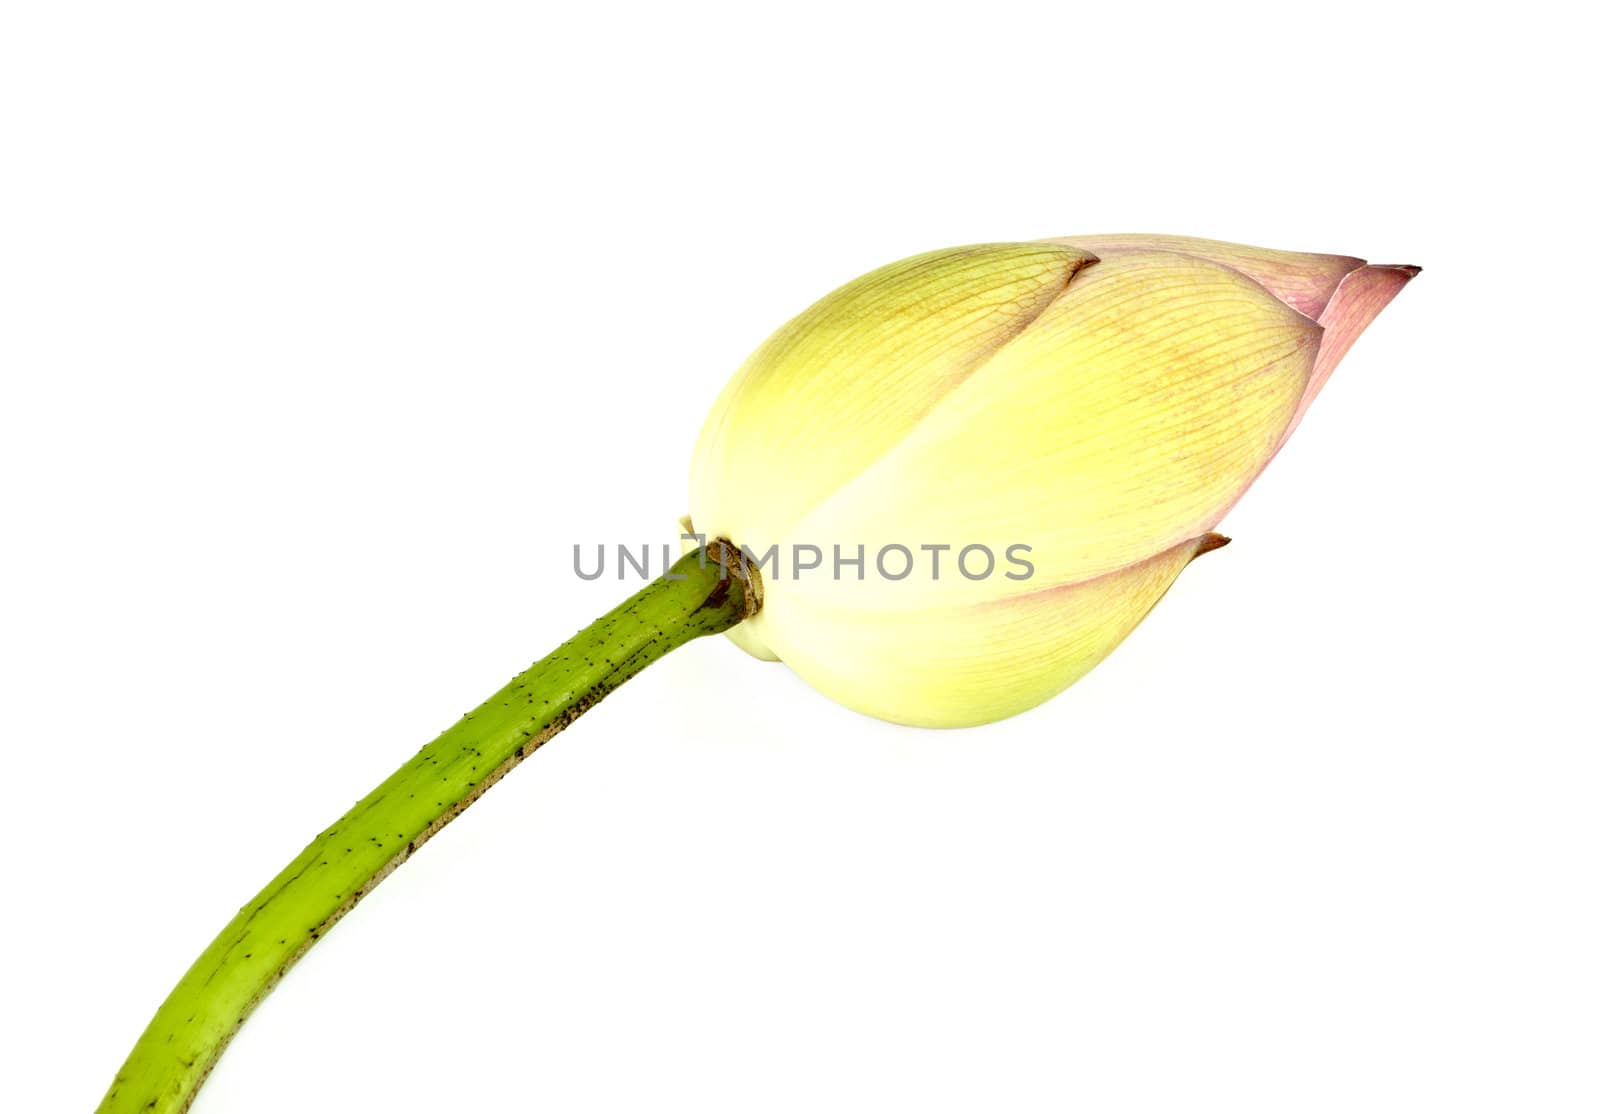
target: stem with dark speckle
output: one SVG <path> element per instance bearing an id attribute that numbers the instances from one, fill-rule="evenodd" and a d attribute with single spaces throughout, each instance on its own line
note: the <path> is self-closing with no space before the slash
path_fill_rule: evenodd
<path id="1" fill-rule="evenodd" d="M 99 1114 L 182 1114 L 241 1023 L 301 955 L 384 877 L 532 751 L 645 666 L 695 638 L 729 629 L 752 613 L 757 592 L 698 549 L 644 589 L 526 670 L 417 754 L 319 836 L 236 915 L 185 974 L 149 1023 L 100 1105 Z"/>

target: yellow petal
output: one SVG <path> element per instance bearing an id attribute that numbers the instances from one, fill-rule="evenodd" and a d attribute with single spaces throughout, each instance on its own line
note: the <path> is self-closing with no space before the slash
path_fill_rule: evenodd
<path id="1" fill-rule="evenodd" d="M 691 471 L 691 511 L 702 530 L 765 546 L 777 540 L 794 521 L 906 435 L 946 395 L 956 388 L 999 347 L 1017 335 L 1065 288 L 1072 274 L 1094 257 L 1077 249 L 1034 243 L 967 246 L 924 254 L 879 269 L 840 288 L 785 325 L 755 352 L 723 391 L 701 431 Z"/>
<path id="2" fill-rule="evenodd" d="M 1178 253 L 1125 253 L 1086 267 L 1029 327 L 998 350 L 884 456 L 795 526 L 786 541 L 823 546 L 866 544 L 869 554 L 886 545 L 983 544 L 999 555 L 1016 542 L 1030 545 L 1037 576 L 1027 583 L 949 575 L 931 580 L 927 561 L 911 577 L 894 585 L 819 577 L 793 582 L 777 594 L 805 593 L 827 603 L 868 593 L 873 607 L 947 604 L 1086 580 L 1144 560 L 1208 531 L 1270 458 L 1306 386 L 1320 336 L 1320 327 L 1232 269 Z"/>
<path id="3" fill-rule="evenodd" d="M 1047 243 L 1071 244 L 1108 258 L 1123 252 L 1157 250 L 1176 252 L 1224 264 L 1252 278 L 1277 297 L 1324 326 L 1324 334 L 1308 386 L 1283 440 L 1291 435 L 1336 366 L 1363 330 L 1420 269 L 1413 266 L 1368 264 L 1360 258 L 1338 255 L 1282 251 L 1192 237 L 1144 234 L 1103 234 L 1046 239 Z"/>
<path id="4" fill-rule="evenodd" d="M 1034 707 L 1078 680 L 1113 650 L 1156 604 L 1190 559 L 1219 542 L 1214 536 L 1190 540 L 1130 567 L 1085 582 L 1000 600 L 944 608 L 872 610 L 841 608 L 789 593 L 772 593 L 760 619 L 783 660 L 821 693 L 863 714 L 915 726 L 960 727 L 995 721 Z"/>

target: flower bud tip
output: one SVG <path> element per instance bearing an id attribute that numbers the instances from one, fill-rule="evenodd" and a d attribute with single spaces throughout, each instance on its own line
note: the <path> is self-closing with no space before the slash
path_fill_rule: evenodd
<path id="1" fill-rule="evenodd" d="M 1191 560 L 1225 546 L 1231 543 L 1232 538 L 1212 532 L 1201 537 Z"/>

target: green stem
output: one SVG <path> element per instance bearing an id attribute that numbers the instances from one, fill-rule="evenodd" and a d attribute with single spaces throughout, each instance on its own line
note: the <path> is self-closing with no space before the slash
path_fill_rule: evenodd
<path id="1" fill-rule="evenodd" d="M 247 1016 L 302 954 L 382 879 L 521 760 L 623 682 L 670 651 L 698 637 L 727 630 L 752 613 L 760 594 L 698 549 L 644 589 L 526 670 L 418 753 L 317 838 L 234 917 L 185 974 L 149 1023 L 99 1107 L 100 1114 L 178 1114 L 186 1110 L 222 1051 Z M 711 543 L 712 556 L 725 559 L 724 543 Z"/>

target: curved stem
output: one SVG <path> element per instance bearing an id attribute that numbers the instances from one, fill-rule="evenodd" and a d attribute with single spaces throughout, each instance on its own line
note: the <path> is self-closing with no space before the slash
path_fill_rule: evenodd
<path id="1" fill-rule="evenodd" d="M 526 670 L 418 753 L 320 835 L 238 913 L 194 963 L 155 1014 L 99 1106 L 99 1114 L 178 1114 L 187 1110 L 201 1084 L 242 1022 L 301 955 L 384 877 L 532 751 L 645 666 L 695 638 L 730 629 L 754 609 L 745 582 L 697 549 L 658 579 Z"/>

